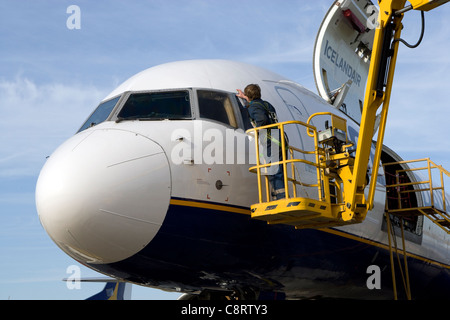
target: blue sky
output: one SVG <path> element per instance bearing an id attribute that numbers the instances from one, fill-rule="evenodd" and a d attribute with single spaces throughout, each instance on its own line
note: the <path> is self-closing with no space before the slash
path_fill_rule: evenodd
<path id="1" fill-rule="evenodd" d="M 84 299 L 102 288 L 102 284 L 83 284 L 81 290 L 68 290 L 61 279 L 68 276 L 66 268 L 76 263 L 55 246 L 39 223 L 34 201 L 34 191 L 37 178 L 47 156 L 76 131 L 96 105 L 119 84 L 137 72 L 155 65 L 178 60 L 212 58 L 236 60 L 257 65 L 279 73 L 316 92 L 312 69 L 313 44 L 321 22 L 332 0 L 307 1 L 303 0 L 169 0 L 126 1 L 112 0 L 91 1 L 39 0 L 0 0 L 0 271 L 0 299 Z M 401 46 L 385 143 L 406 159 L 429 157 L 450 169 L 450 140 L 446 138 L 449 128 L 450 111 L 448 99 L 450 88 L 450 33 L 447 20 L 450 15 L 450 5 L 444 5 L 441 9 L 427 14 L 426 34 L 422 45 L 414 51 Z M 404 38 L 415 43 L 420 31 L 420 15 L 412 11 L 405 20 Z M 174 299 L 178 295 L 134 286 L 133 299 Z M 69 30 L 65 24 L 69 16 L 65 11 L 73 3 L 81 8 L 81 30 Z M 82 277 L 98 276 L 95 272 L 82 268 Z"/>

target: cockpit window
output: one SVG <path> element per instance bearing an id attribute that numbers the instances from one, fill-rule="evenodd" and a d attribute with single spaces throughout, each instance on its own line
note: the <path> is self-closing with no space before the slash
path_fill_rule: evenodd
<path id="1" fill-rule="evenodd" d="M 248 110 L 248 108 L 244 107 L 239 98 L 237 97 L 236 96 L 236 100 L 239 107 L 239 110 L 241 114 L 243 122 L 243 126 L 244 131 L 247 131 L 249 129 L 253 128 L 253 127 L 250 120 L 250 116 Z"/>
<path id="2" fill-rule="evenodd" d="M 199 90 L 197 92 L 198 98 L 200 117 L 215 120 L 226 124 L 236 128 L 238 127 L 231 100 L 227 93 L 213 91 Z"/>
<path id="3" fill-rule="evenodd" d="M 115 106 L 119 100 L 120 96 L 117 97 L 107 101 L 100 104 L 87 120 L 79 130 L 78 132 L 80 132 L 88 128 L 96 125 L 106 120 Z"/>
<path id="4" fill-rule="evenodd" d="M 118 120 L 132 120 L 136 119 L 147 120 L 161 120 L 166 119 L 175 120 L 192 119 L 189 91 L 173 91 L 171 92 L 159 92 L 137 93 L 131 94 L 118 115 Z"/>

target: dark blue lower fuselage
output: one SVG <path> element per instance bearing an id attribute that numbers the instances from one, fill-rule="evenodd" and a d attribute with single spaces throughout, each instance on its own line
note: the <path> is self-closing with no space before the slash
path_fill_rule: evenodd
<path id="1" fill-rule="evenodd" d="M 335 230 L 296 230 L 293 226 L 275 225 L 268 225 L 264 222 L 252 220 L 249 215 L 227 211 L 226 208 L 235 209 L 247 209 L 221 205 L 224 210 L 211 209 L 206 203 L 194 202 L 201 206 L 170 205 L 164 222 L 155 238 L 142 251 L 127 259 L 119 262 L 103 265 L 90 265 L 100 271 L 136 283 L 168 290 L 195 291 L 206 289 L 227 289 L 251 287 L 263 292 L 284 292 L 288 298 L 331 297 L 338 298 L 393 299 L 393 291 L 389 252 L 385 245 Z M 408 257 L 409 276 L 413 298 L 450 298 L 450 276 L 449 269 L 438 265 L 426 259 Z M 375 276 L 380 276 L 381 289 L 369 289 L 366 282 Z M 396 269 L 398 290 L 400 299 L 404 293 L 400 276 L 400 270 Z M 379 275 L 367 271 L 372 264 L 380 268 Z"/>

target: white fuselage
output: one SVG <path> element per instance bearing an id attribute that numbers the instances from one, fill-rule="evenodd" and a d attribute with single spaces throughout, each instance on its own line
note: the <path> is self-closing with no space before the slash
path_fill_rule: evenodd
<path id="1" fill-rule="evenodd" d="M 221 211 L 228 207 L 241 214 L 258 200 L 256 175 L 248 171 L 254 157 L 253 142 L 245 133 L 237 100 L 232 100 L 237 89 L 243 89 L 248 83 L 258 83 L 262 90 L 262 98 L 275 106 L 280 121 L 297 120 L 305 122 L 311 114 L 324 111 L 336 113 L 347 118 L 350 140 L 357 142 L 358 125 L 344 114 L 310 91 L 271 72 L 241 63 L 217 60 L 200 60 L 170 63 L 149 69 L 131 78 L 112 92 L 104 101 L 120 96 L 119 101 L 106 120 L 76 134 L 55 151 L 41 172 L 36 191 L 36 199 L 40 220 L 51 237 L 65 252 L 86 265 L 105 265 L 119 263 L 137 254 L 152 242 L 162 230 L 169 207 L 184 204 L 194 209 L 196 203 Z M 183 120 L 117 120 L 121 107 L 131 93 L 156 91 L 186 90 L 191 104 L 192 118 Z M 329 232 L 386 250 L 389 237 L 382 227 L 386 197 L 384 174 L 380 168 L 373 209 L 363 223 L 334 229 Z M 448 250 L 449 235 L 425 218 L 420 241 L 406 241 L 407 252 L 422 261 L 445 265 L 450 264 Z M 233 126 L 201 117 L 198 104 L 198 90 L 218 91 L 230 96 L 237 123 Z M 314 149 L 304 129 L 294 129 L 287 133 L 292 144 L 301 145 L 306 149 Z M 316 172 L 304 169 L 300 174 L 303 180 L 316 180 Z M 121 273 L 94 268 L 119 278 L 124 278 Z M 313 125 L 320 129 L 325 126 L 317 120 Z M 246 141 L 247 147 L 242 149 L 238 141 Z"/>

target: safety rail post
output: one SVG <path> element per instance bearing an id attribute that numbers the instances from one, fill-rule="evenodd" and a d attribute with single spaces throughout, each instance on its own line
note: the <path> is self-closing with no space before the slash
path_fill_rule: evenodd
<path id="1" fill-rule="evenodd" d="M 408 265 L 407 261 L 406 246 L 405 242 L 404 225 L 403 216 L 400 220 L 401 230 L 401 235 L 403 252 L 404 264 L 404 270 L 405 274 L 403 274 L 403 272 L 402 268 L 400 268 L 402 276 L 403 282 L 407 297 L 408 300 L 411 300 L 411 291 L 409 277 Z M 401 264 L 399 258 L 398 257 L 399 268 Z"/>
<path id="2" fill-rule="evenodd" d="M 286 155 L 286 143 L 284 137 L 285 137 L 284 132 L 284 123 L 282 123 L 277 126 L 280 133 L 281 147 L 282 157 L 283 175 L 285 190 L 285 198 L 288 199 L 290 198 L 289 195 L 288 181 L 287 170 L 287 165 L 286 160 L 287 162 Z"/>
<path id="3" fill-rule="evenodd" d="M 261 170 L 259 164 L 260 166 L 259 151 L 259 145 L 258 140 L 259 142 L 258 134 L 259 134 L 258 130 L 254 130 L 255 134 L 255 144 L 256 156 L 257 172 L 258 190 L 259 199 L 259 203 L 262 203 L 262 190 L 260 170 Z"/>
<path id="4" fill-rule="evenodd" d="M 430 192 L 430 196 L 431 204 L 434 208 L 434 199 L 433 190 L 432 179 L 431 166 L 431 162 L 429 158 L 427 158 L 427 167 L 429 176 Z"/>
<path id="5" fill-rule="evenodd" d="M 264 175 L 265 186 L 266 194 L 266 202 L 270 202 L 271 197 L 270 193 L 270 189 L 269 180 L 267 175 Z"/>
<path id="6" fill-rule="evenodd" d="M 296 181 L 295 168 L 294 161 L 292 161 L 291 164 L 292 177 L 293 193 L 293 197 L 296 198 L 297 196 L 297 190 Z M 294 150 L 289 146 L 290 159 L 293 160 L 294 160 Z"/>
<path id="7" fill-rule="evenodd" d="M 441 185 L 442 191 L 443 207 L 443 211 L 447 212 L 446 211 L 446 203 L 445 194 L 444 181 L 443 172 L 444 171 L 440 170 Z"/>
<path id="8" fill-rule="evenodd" d="M 446 203 L 445 198 L 446 200 L 445 193 L 445 188 L 444 173 L 449 177 L 450 177 L 450 173 L 446 170 L 440 165 L 438 165 L 432 161 L 430 160 L 433 166 L 432 168 L 435 168 L 439 170 L 440 175 L 440 179 L 441 183 L 440 187 L 442 195 L 443 207 L 443 211 L 446 212 Z"/>
<path id="9" fill-rule="evenodd" d="M 395 176 L 397 187 L 396 185 L 397 193 L 397 204 L 399 209 L 402 209 L 402 200 L 400 182 L 400 176 L 398 171 L 397 170 Z"/>
<path id="10" fill-rule="evenodd" d="M 392 282 L 393 286 L 394 300 L 398 300 L 396 285 L 395 267 L 394 263 L 393 254 L 391 228 L 390 214 L 387 212 L 385 212 L 386 221 L 387 225 L 388 240 L 389 248 L 389 252 L 391 268 L 391 272 Z"/>
<path id="11" fill-rule="evenodd" d="M 317 129 L 314 128 L 313 132 L 315 148 L 316 163 L 318 167 L 316 168 L 317 176 L 318 190 L 319 200 L 324 201 L 325 199 L 323 193 L 323 172 L 320 163 L 320 149 L 318 139 Z"/>

